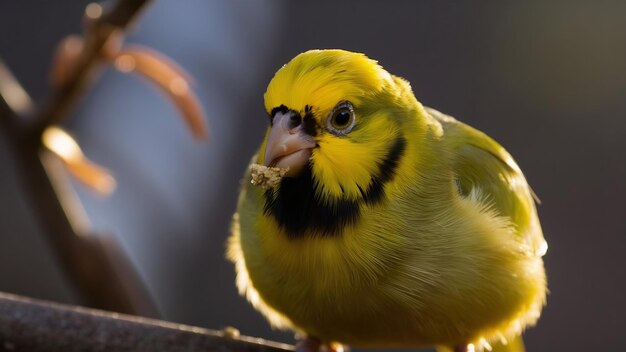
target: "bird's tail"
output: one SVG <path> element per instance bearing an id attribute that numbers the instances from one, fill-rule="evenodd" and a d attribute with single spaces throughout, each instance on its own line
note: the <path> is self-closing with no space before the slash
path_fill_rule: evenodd
<path id="1" fill-rule="evenodd" d="M 476 347 L 475 351 L 491 352 L 525 352 L 525 347 L 521 335 L 513 338 L 509 338 L 506 344 L 499 341 L 495 341 L 488 346 Z M 454 352 L 454 349 L 447 347 L 438 347 L 436 352 Z M 469 351 L 473 351 L 475 350 L 467 350 Z"/>

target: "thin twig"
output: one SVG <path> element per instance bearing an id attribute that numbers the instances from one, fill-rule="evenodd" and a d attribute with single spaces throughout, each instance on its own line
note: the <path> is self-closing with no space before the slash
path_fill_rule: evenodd
<path id="1" fill-rule="evenodd" d="M 104 13 L 93 22 L 87 29 L 84 47 L 75 64 L 74 69 L 60 87 L 53 91 L 52 95 L 39 113 L 36 114 L 36 120 L 31 128 L 34 134 L 40 134 L 47 127 L 54 124 L 58 124 L 67 117 L 79 98 L 83 94 L 97 72 L 102 60 L 103 52 L 111 42 L 123 33 L 137 15 L 152 0 L 119 0 L 109 11 Z"/>
<path id="2" fill-rule="evenodd" d="M 102 15 L 90 25 L 85 47 L 68 77 L 54 92 L 43 109 L 34 115 L 35 119 L 24 119 L 11 94 L 15 92 L 24 92 L 21 100 L 27 99 L 26 107 L 32 105 L 28 96 L 6 68 L 1 65 L 0 73 L 4 72 L 2 86 L 11 88 L 0 90 L 0 124 L 8 138 L 26 194 L 40 225 L 57 255 L 62 267 L 79 294 L 83 304 L 113 311 L 155 317 L 159 314 L 141 279 L 113 237 L 93 234 L 88 220 L 79 209 L 80 205 L 76 200 L 71 187 L 66 184 L 68 180 L 61 165 L 45 157 L 46 150 L 42 150 L 42 132 L 49 126 L 59 122 L 67 115 L 79 96 L 84 92 L 100 61 L 101 51 L 106 49 L 107 42 L 117 33 L 121 33 L 149 0 L 120 0 L 113 5 L 111 11 Z"/>
<path id="3" fill-rule="evenodd" d="M 32 100 L 26 91 L 21 86 L 1 59 L 0 60 L 0 114 L 3 114 L 6 119 L 10 118 L 10 116 L 24 116 L 31 113 L 34 108 Z"/>

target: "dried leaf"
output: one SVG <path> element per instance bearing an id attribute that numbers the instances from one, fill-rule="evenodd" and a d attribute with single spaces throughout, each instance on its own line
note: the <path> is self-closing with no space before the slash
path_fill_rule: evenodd
<path id="1" fill-rule="evenodd" d="M 151 49 L 135 45 L 124 48 L 114 57 L 113 62 L 115 68 L 124 73 L 136 73 L 145 77 L 155 84 L 160 90 L 166 94 L 179 110 L 182 117 L 190 129 L 195 138 L 204 139 L 208 137 L 208 131 L 204 112 L 198 99 L 190 87 L 193 83 L 191 77 L 181 68 L 170 59 L 164 55 Z"/>
<path id="2" fill-rule="evenodd" d="M 68 162 L 64 160 L 70 174 L 77 179 L 77 180 L 103 196 L 108 196 L 116 189 L 116 181 L 109 171 L 109 170 L 93 162 L 86 158 L 83 158 L 79 160 L 73 160 Z"/>
<path id="3" fill-rule="evenodd" d="M 69 134 L 59 127 L 51 126 L 46 129 L 42 136 L 42 141 L 44 146 L 60 158 L 64 163 L 69 173 L 79 181 L 100 195 L 107 196 L 113 192 L 116 186 L 115 180 L 109 170 L 89 160 L 84 154 L 75 140 Z"/>

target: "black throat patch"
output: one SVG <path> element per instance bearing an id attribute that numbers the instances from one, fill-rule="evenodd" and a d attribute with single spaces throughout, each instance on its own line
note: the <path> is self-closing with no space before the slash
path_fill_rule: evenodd
<path id="1" fill-rule="evenodd" d="M 378 166 L 378 173 L 372 176 L 370 184 L 366 190 L 359 188 L 363 197 L 357 200 L 335 199 L 332 205 L 323 203 L 316 197 L 317 184 L 313 177 L 310 163 L 297 177 L 284 177 L 277 190 L 271 188 L 265 192 L 265 200 L 264 213 L 273 216 L 281 227 L 286 231 L 288 237 L 293 238 L 301 237 L 307 232 L 313 232 L 323 236 L 339 236 L 345 226 L 353 225 L 359 218 L 361 208 L 364 204 L 373 205 L 380 203 L 384 200 L 384 185 L 393 179 L 396 173 L 398 164 L 406 149 L 406 142 L 404 138 L 398 137 L 391 146 L 385 158 Z"/>

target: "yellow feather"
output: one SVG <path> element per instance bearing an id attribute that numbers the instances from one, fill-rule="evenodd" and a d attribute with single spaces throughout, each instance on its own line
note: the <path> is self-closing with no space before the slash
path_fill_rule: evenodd
<path id="1" fill-rule="evenodd" d="M 265 101 L 267 111 L 282 105 L 298 113 L 312 107 L 319 130 L 310 163 L 315 199 L 326 207 L 340 207 L 344 204 L 358 204 L 358 218 L 330 234 L 314 228 L 305 229 L 296 237 L 290 236 L 273 215 L 266 211 L 267 196 L 264 190 L 249 184 L 249 174 L 245 175 L 228 247 L 228 257 L 236 264 L 238 289 L 275 327 L 293 329 L 321 339 L 365 347 L 387 347 L 452 346 L 472 343 L 483 347 L 509 337 L 518 347 L 516 336 L 538 319 L 546 296 L 546 280 L 539 248 L 544 242 L 530 190 L 520 170 L 503 148 L 483 134 L 437 112 L 423 108 L 413 95 L 408 82 L 390 75 L 375 62 L 362 55 L 339 50 L 309 51 L 298 56 L 278 71 L 267 89 Z M 340 101 L 350 101 L 355 107 L 357 127 L 344 137 L 324 131 L 327 116 Z M 388 162 L 394 146 L 400 146 L 396 164 Z M 380 199 L 367 194 L 379 185 Z M 263 152 L 252 160 L 263 163 Z"/>
<path id="2" fill-rule="evenodd" d="M 268 112 L 273 108 L 284 104 L 297 111 L 303 111 L 306 105 L 318 107 L 322 113 L 329 112 L 336 103 L 348 96 L 355 97 L 355 103 L 359 102 L 358 97 L 368 94 L 373 90 L 380 90 L 391 77 L 386 71 L 380 69 L 374 61 L 361 54 L 355 54 L 340 50 L 313 50 L 304 55 L 299 55 L 277 72 L 273 79 L 273 84 L 269 86 L 265 94 L 265 107 Z M 332 70 L 328 69 L 327 63 L 332 63 Z M 346 74 L 340 76 L 336 75 L 342 71 Z M 357 80 L 360 84 L 350 84 Z"/>

